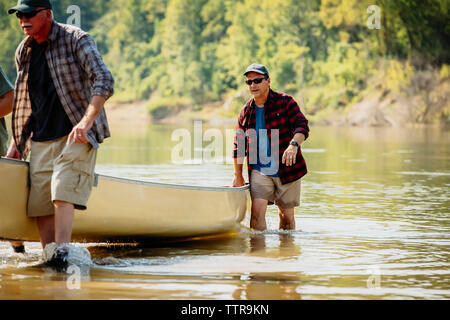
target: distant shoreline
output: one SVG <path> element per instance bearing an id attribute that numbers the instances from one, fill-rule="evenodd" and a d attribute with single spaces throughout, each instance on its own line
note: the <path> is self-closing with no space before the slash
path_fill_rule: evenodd
<path id="1" fill-rule="evenodd" d="M 177 124 L 188 123 L 198 119 L 213 125 L 223 126 L 224 125 L 235 125 L 238 114 L 234 117 L 225 117 L 220 114 L 222 108 L 210 106 L 203 108 L 199 111 L 195 111 L 190 108 L 181 111 L 159 121 L 154 121 L 146 109 L 146 101 L 139 101 L 126 103 L 110 102 L 105 105 L 108 121 L 111 123 L 131 123 L 144 124 L 148 123 L 165 124 Z M 447 127 L 449 126 L 443 122 L 423 123 L 404 122 L 398 123 L 394 123 L 390 121 L 377 119 L 377 117 L 381 117 L 379 108 L 375 108 L 366 101 L 355 105 L 354 110 L 351 108 L 345 113 L 339 115 L 331 114 L 321 117 L 312 117 L 307 114 L 305 114 L 310 121 L 310 125 L 325 126 L 364 127 Z"/>

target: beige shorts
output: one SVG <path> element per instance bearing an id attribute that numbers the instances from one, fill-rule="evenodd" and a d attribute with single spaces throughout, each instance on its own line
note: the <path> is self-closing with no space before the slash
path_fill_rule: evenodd
<path id="1" fill-rule="evenodd" d="M 274 204 L 284 209 L 288 209 L 300 206 L 300 200 L 301 184 L 300 179 L 284 185 L 281 182 L 280 178 L 270 177 L 262 174 L 256 170 L 251 170 L 250 189 L 252 199 L 263 199 L 268 200 L 270 204 Z"/>
<path id="2" fill-rule="evenodd" d="M 87 209 L 87 204 L 94 182 L 94 170 L 96 161 L 97 151 L 89 144 L 81 144 L 73 143 L 67 147 L 67 136 L 58 139 L 46 142 L 31 142 L 30 171 L 30 190 L 27 213 L 28 217 L 37 217 L 53 215 L 54 211 L 53 201 L 58 200 L 73 203 L 76 209 L 83 210 Z"/>

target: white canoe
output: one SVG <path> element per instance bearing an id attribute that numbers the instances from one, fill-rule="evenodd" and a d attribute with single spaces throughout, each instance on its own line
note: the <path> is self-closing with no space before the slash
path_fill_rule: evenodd
<path id="1" fill-rule="evenodd" d="M 140 241 L 147 238 L 186 237 L 222 233 L 234 230 L 245 217 L 249 192 L 247 187 L 238 188 L 222 187 L 199 187 L 147 182 L 98 175 L 97 183 L 92 192 L 86 211 L 76 211 L 73 227 L 72 241 L 83 242 L 110 241 Z M 35 219 L 26 218 L 26 207 L 28 195 L 28 162 L 1 158 L 0 163 L 0 238 L 11 240 L 40 241 Z"/>

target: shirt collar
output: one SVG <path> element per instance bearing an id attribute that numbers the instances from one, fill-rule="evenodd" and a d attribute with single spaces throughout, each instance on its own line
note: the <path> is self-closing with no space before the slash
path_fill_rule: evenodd
<path id="1" fill-rule="evenodd" d="M 269 94 L 267 99 L 266 104 L 270 104 L 274 98 L 275 94 L 274 92 L 270 87 L 269 90 Z"/>
<path id="2" fill-rule="evenodd" d="M 264 105 L 265 106 L 269 106 L 274 97 L 274 92 L 270 87 L 269 89 L 269 93 L 266 101 Z M 255 108 L 256 105 L 255 102 L 254 98 L 251 99 L 250 108 Z"/>
<path id="3" fill-rule="evenodd" d="M 59 28 L 56 22 L 54 21 L 52 21 L 52 24 L 50 32 L 47 40 L 48 42 L 52 42 L 52 41 L 56 40 L 59 29 Z"/>

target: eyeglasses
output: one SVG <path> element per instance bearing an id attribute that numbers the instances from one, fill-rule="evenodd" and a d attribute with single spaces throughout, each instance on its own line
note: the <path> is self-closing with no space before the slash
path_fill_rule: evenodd
<path id="1" fill-rule="evenodd" d="M 40 12 L 42 11 L 49 10 L 48 8 L 43 8 L 45 9 L 42 9 L 34 11 L 27 13 L 18 11 L 16 12 L 16 16 L 18 19 L 27 18 L 29 19 L 34 17 L 35 16 Z"/>
<path id="2" fill-rule="evenodd" d="M 253 84 L 251 83 L 259 84 L 264 80 L 266 79 L 264 78 L 258 78 L 251 80 L 247 80 L 245 81 L 248 86 L 249 84 L 249 86 Z"/>

